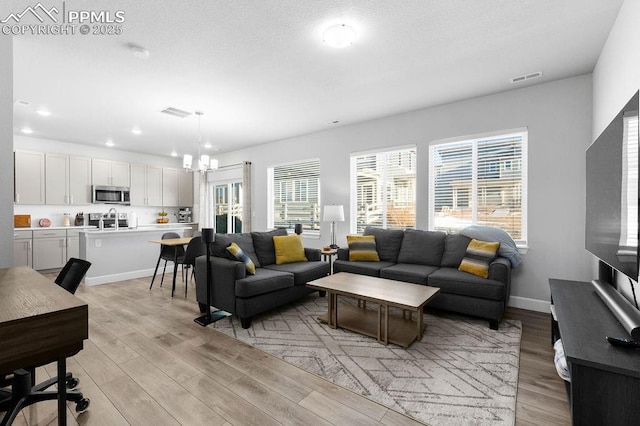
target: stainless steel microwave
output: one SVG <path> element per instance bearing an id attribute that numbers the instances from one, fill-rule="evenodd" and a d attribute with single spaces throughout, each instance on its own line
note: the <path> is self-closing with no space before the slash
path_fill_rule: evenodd
<path id="1" fill-rule="evenodd" d="M 130 188 L 126 187 L 105 186 L 93 185 L 92 188 L 92 203 L 97 204 L 113 204 L 130 205 Z"/>

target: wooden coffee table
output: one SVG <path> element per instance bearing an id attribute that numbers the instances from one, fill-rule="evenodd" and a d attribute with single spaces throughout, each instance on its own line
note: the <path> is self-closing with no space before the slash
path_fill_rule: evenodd
<path id="1" fill-rule="evenodd" d="M 390 342 L 407 348 L 416 340 L 421 340 L 424 332 L 423 315 L 423 307 L 439 293 L 439 288 L 356 274 L 341 272 L 307 283 L 307 287 L 328 292 L 328 313 L 318 319 L 333 328 L 339 327 L 376 338 L 385 345 Z M 338 296 L 344 296 L 358 299 L 358 305 L 341 305 L 338 310 Z M 402 309 L 402 316 L 389 315 L 389 307 L 394 307 Z M 378 310 L 366 309 L 366 301 L 375 302 L 378 306 Z M 417 313 L 416 321 L 411 320 L 413 312 Z"/>

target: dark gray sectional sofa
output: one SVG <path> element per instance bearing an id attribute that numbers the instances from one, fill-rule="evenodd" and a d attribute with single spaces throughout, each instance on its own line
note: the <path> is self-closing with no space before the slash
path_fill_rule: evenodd
<path id="1" fill-rule="evenodd" d="M 490 266 L 488 279 L 458 270 L 458 266 L 464 257 L 471 238 L 457 234 L 446 234 L 442 232 L 414 230 L 389 230 L 367 227 L 363 235 L 374 235 L 380 262 L 349 261 L 348 249 L 339 249 L 337 259 L 333 264 L 334 272 L 348 272 L 431 286 L 440 288 L 440 294 L 429 303 L 427 307 L 445 310 L 488 319 L 491 329 L 497 329 L 499 322 L 503 316 L 510 292 L 511 266 L 509 259 L 498 256 Z"/>
<path id="2" fill-rule="evenodd" d="M 212 245 L 212 263 L 211 272 L 212 280 L 211 305 L 239 317 L 243 328 L 249 328 L 253 316 L 303 297 L 315 291 L 306 287 L 306 283 L 330 274 L 329 263 L 321 261 L 320 249 L 304 249 L 308 261 L 277 265 L 273 240 L 274 235 L 287 235 L 286 230 L 281 229 L 268 232 L 257 232 L 238 234 L 215 234 L 215 241 Z M 206 312 L 206 256 L 201 256 L 196 259 L 196 296 L 201 312 Z M 225 249 L 231 242 L 235 242 L 252 260 L 256 267 L 256 275 L 247 274 L 244 263 L 235 260 Z"/>

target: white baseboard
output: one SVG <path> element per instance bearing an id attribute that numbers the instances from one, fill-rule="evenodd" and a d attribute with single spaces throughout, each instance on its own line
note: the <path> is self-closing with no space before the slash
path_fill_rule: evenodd
<path id="1" fill-rule="evenodd" d="M 550 302 L 548 301 L 528 298 L 516 296 L 510 296 L 508 303 L 508 306 L 523 309 L 546 313 L 550 313 Z"/>
<path id="2" fill-rule="evenodd" d="M 152 277 L 155 269 L 151 268 L 152 269 L 139 270 L 113 274 L 93 277 L 85 277 L 84 284 L 90 286 L 105 284 L 139 278 L 146 277 Z M 160 270 L 157 279 L 160 279 L 161 275 L 161 271 Z M 178 271 L 182 270 L 179 266 Z"/>

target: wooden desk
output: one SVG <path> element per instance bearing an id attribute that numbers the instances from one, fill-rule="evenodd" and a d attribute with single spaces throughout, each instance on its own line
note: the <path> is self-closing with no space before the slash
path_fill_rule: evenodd
<path id="1" fill-rule="evenodd" d="M 58 388 L 60 392 L 58 399 L 58 425 L 66 425 L 66 388 L 65 384 L 66 366 L 66 358 L 74 354 L 83 348 L 83 340 L 88 339 L 88 308 L 87 304 L 29 267 L 0 268 L 0 372 L 10 372 L 16 369 L 58 361 Z"/>
<path id="2" fill-rule="evenodd" d="M 191 241 L 192 237 L 184 237 L 180 238 L 172 238 L 166 239 L 150 240 L 150 242 L 158 244 L 165 246 L 169 246 L 174 247 L 187 245 Z M 174 258 L 174 267 L 172 287 L 172 291 L 171 295 L 173 298 L 175 292 L 176 280 L 178 261 L 178 251 L 174 250 L 175 255 Z M 185 295 L 186 298 L 186 292 Z"/>

